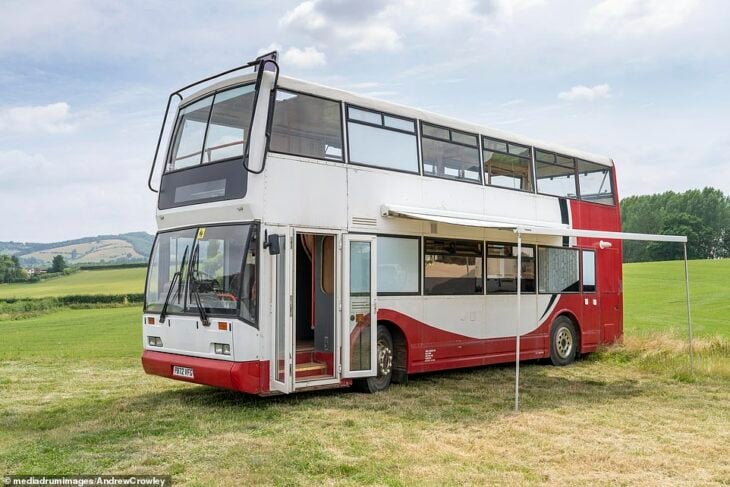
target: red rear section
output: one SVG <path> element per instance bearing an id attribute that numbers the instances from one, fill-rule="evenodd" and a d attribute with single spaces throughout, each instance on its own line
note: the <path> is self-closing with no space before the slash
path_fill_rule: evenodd
<path id="1" fill-rule="evenodd" d="M 594 248 L 596 252 L 596 261 L 597 291 L 596 295 L 597 305 L 594 327 L 589 332 L 596 333 L 598 343 L 610 343 L 622 338 L 623 332 L 622 258 L 622 240 L 606 239 L 578 238 L 576 243 L 580 247 Z M 618 203 L 614 206 L 571 200 L 572 227 L 576 229 L 599 230 L 615 232 L 621 232 L 621 218 Z M 614 199 L 618 202 L 617 187 L 614 170 L 613 177 Z M 610 247 L 601 249 L 600 244 L 601 240 L 610 243 Z M 593 299 L 591 295 L 588 306 L 584 305 L 584 311 L 592 306 Z M 587 326 L 590 320 L 583 320 Z"/>

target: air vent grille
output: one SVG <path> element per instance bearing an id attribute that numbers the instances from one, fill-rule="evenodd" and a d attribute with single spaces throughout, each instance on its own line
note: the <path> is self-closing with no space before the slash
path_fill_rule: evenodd
<path id="1" fill-rule="evenodd" d="M 377 222 L 375 218 L 362 217 L 358 217 L 354 216 L 356 217 L 352 217 L 352 224 L 354 225 L 361 226 L 365 226 L 372 227 L 376 226 Z"/>

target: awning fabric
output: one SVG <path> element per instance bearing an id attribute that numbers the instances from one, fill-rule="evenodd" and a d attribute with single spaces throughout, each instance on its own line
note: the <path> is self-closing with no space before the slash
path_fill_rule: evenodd
<path id="1" fill-rule="evenodd" d="M 656 241 L 687 243 L 687 237 L 683 236 L 633 233 L 594 230 L 572 229 L 568 225 L 517 219 L 507 219 L 502 217 L 460 212 L 386 204 L 381 207 L 381 215 L 387 217 L 400 217 L 465 226 L 513 231 L 513 233 L 573 237 L 599 238 L 623 240 Z"/>

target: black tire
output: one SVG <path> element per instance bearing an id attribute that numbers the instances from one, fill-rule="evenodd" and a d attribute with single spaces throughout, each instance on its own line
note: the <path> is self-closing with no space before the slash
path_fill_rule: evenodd
<path id="1" fill-rule="evenodd" d="M 579 345 L 579 339 L 576 327 L 571 319 L 564 315 L 558 317 L 554 322 L 551 330 L 550 341 L 550 356 L 552 364 L 556 366 L 563 366 L 574 362 L 578 355 Z"/>
<path id="2" fill-rule="evenodd" d="M 391 382 L 393 373 L 394 349 L 392 337 L 386 326 L 378 325 L 376 341 L 377 345 L 376 359 L 377 363 L 377 376 L 357 381 L 357 385 L 360 390 L 369 393 L 374 393 L 382 391 L 388 388 Z"/>

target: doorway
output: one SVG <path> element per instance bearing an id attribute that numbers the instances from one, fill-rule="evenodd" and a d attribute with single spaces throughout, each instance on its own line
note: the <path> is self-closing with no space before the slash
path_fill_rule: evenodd
<path id="1" fill-rule="evenodd" d="M 294 252 L 295 264 L 295 310 L 294 314 L 295 354 L 294 366 L 295 382 L 313 381 L 332 378 L 335 374 L 335 311 L 336 268 L 335 263 L 336 234 L 297 233 Z"/>

